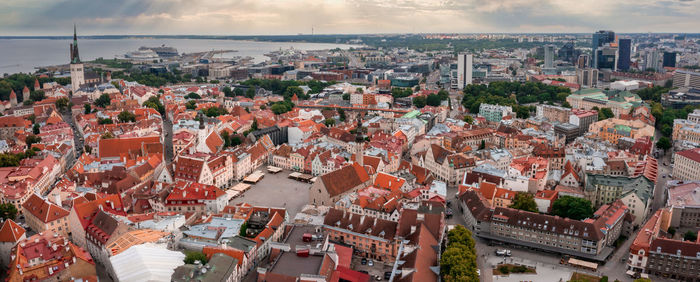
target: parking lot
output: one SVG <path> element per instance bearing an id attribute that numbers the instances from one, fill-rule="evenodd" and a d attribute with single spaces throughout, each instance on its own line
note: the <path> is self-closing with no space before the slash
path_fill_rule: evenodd
<path id="1" fill-rule="evenodd" d="M 357 256 L 353 256 L 351 264 L 351 269 L 358 271 L 366 271 L 371 277 L 371 281 L 378 280 L 376 277 L 379 277 L 379 280 L 383 280 L 385 272 L 390 272 L 393 265 L 386 265 L 382 262 L 373 261 L 373 265 L 370 267 L 368 259 L 363 266 L 362 259 Z"/>
<path id="2" fill-rule="evenodd" d="M 268 173 L 262 166 L 259 170 L 264 171 L 265 175 L 257 184 L 251 184 L 250 188 L 242 194 L 230 201 L 230 204 L 247 203 L 255 205 L 278 207 L 286 208 L 291 218 L 295 216 L 308 201 L 309 193 L 309 189 L 312 184 L 289 179 L 288 176 L 292 171 L 284 170 L 276 174 Z"/>

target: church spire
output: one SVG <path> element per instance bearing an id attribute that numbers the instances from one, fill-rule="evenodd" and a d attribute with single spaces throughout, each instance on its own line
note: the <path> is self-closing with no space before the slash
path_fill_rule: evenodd
<path id="1" fill-rule="evenodd" d="M 79 52 L 78 53 L 77 33 L 77 29 L 75 23 L 74 25 L 74 31 L 73 42 L 71 45 L 71 63 L 74 64 L 80 63 Z"/>

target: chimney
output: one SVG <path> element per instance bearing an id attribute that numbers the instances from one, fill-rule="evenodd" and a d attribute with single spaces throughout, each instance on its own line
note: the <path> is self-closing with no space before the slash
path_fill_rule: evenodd
<path id="1" fill-rule="evenodd" d="M 114 202 L 111 202 L 110 200 L 109 204 L 110 202 L 110 206 L 113 211 L 114 209 Z"/>

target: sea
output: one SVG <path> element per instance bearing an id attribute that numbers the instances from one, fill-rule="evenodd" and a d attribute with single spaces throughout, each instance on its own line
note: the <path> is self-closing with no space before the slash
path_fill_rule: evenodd
<path id="1" fill-rule="evenodd" d="M 85 39 L 79 38 L 78 43 L 81 60 L 86 61 L 93 60 L 101 57 L 105 59 L 122 58 L 128 52 L 137 50 L 140 46 L 155 47 L 163 45 L 176 48 L 180 54 L 184 53 L 201 52 L 216 50 L 236 50 L 237 52 L 222 55 L 228 57 L 234 56 L 252 57 L 255 63 L 262 62 L 268 59 L 264 54 L 274 51 L 293 48 L 299 50 L 347 49 L 356 45 L 317 43 L 291 42 L 274 42 L 208 39 L 168 39 L 146 38 L 100 39 Z M 73 39 L 0 39 L 0 74 L 11 74 L 20 72 L 33 73 L 38 67 L 65 64 L 69 62 L 69 45 Z"/>

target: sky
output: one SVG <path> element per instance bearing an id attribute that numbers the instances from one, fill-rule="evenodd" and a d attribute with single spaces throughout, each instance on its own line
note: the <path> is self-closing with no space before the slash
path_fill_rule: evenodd
<path id="1" fill-rule="evenodd" d="M 700 33 L 700 0 L 0 0 L 0 36 L 44 35 L 51 36 L 71 35 L 73 23 L 77 23 L 80 35 L 102 35 L 119 34 L 142 35 L 156 34 L 163 35 L 193 34 L 198 35 L 257 35 L 310 34 L 313 26 L 315 34 L 436 33 L 489 33 L 493 32 L 514 33 L 589 33 L 600 29 L 613 30 L 620 33 L 647 32 Z"/>

